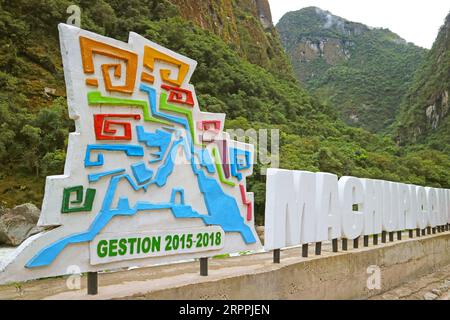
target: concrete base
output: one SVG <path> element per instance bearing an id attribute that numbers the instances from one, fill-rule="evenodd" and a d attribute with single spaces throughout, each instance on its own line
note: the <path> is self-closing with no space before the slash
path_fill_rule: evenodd
<path id="1" fill-rule="evenodd" d="M 302 258 L 302 248 L 281 250 L 281 264 L 273 264 L 272 253 L 266 253 L 223 259 L 211 259 L 209 266 L 209 277 L 200 277 L 198 261 L 172 265 L 137 269 L 121 272 L 99 274 L 99 294 L 95 296 L 87 296 L 85 287 L 77 291 L 68 291 L 65 278 L 39 280 L 24 283 L 19 291 L 16 285 L 0 286 L 0 299 L 162 299 L 365 299 L 382 293 L 418 277 L 434 272 L 450 263 L 450 232 L 410 239 L 389 243 L 376 246 L 362 247 L 344 252 L 333 253 L 330 243 L 323 243 L 322 256 L 314 256 L 314 246 L 310 246 L 309 258 Z M 366 273 L 369 266 L 378 266 L 381 271 L 381 290 L 369 290 L 366 285 L 370 274 Z"/>

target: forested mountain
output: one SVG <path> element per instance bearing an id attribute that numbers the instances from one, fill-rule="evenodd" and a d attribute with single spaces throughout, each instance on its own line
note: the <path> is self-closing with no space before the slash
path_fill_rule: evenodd
<path id="1" fill-rule="evenodd" d="M 414 73 L 423 60 L 426 50 L 407 42 L 394 33 L 387 29 L 372 28 L 362 24 L 348 21 L 316 7 L 310 7 L 285 14 L 276 26 L 284 46 L 293 64 L 297 78 L 323 101 L 336 109 L 343 120 L 350 125 L 364 128 L 373 132 L 381 132 L 394 122 L 402 99 L 411 82 Z"/>
<path id="2" fill-rule="evenodd" d="M 68 133 L 74 130 L 73 122 L 67 118 L 64 81 L 59 48 L 57 24 L 67 20 L 66 7 L 75 3 L 81 7 L 81 27 L 127 42 L 129 31 L 134 31 L 153 41 L 197 60 L 198 65 L 192 79 L 202 110 L 227 113 L 226 127 L 231 128 L 280 129 L 281 168 L 331 172 L 341 175 L 350 175 L 445 187 L 450 187 L 450 156 L 440 151 L 417 148 L 412 153 L 397 145 L 392 139 L 372 134 L 362 129 L 349 127 L 339 120 L 335 112 L 310 95 L 295 79 L 280 44 L 277 32 L 271 24 L 267 1 L 237 0 L 206 1 L 170 0 L 134 0 L 125 2 L 120 0 L 5 0 L 0 3 L 0 207 L 26 202 L 41 203 L 45 175 L 62 174 Z M 265 177 L 261 175 L 258 164 L 249 183 L 250 191 L 255 191 L 255 206 L 258 222 L 262 220 L 265 192 Z"/>
<path id="3" fill-rule="evenodd" d="M 421 68 L 418 70 L 413 82 L 403 102 L 397 129 L 399 142 L 402 144 L 425 143 L 438 150 L 443 150 L 446 154 L 450 154 L 450 118 L 449 114 L 450 72 L 450 12 L 445 21 L 431 50 L 428 54 Z"/>

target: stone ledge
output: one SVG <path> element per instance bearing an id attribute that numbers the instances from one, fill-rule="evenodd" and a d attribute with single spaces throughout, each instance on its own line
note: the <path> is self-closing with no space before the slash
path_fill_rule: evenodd
<path id="1" fill-rule="evenodd" d="M 403 240 L 367 248 L 351 249 L 346 252 L 332 253 L 329 244 L 324 244 L 322 256 L 314 256 L 314 247 L 310 246 L 309 258 L 301 258 L 301 248 L 286 249 L 281 252 L 281 264 L 272 264 L 272 253 L 264 253 L 224 259 L 210 259 L 209 277 L 199 277 L 199 262 L 192 262 L 99 274 L 99 296 L 86 296 L 85 281 L 83 276 L 81 290 L 71 291 L 67 289 L 65 277 L 39 280 L 14 285 L 0 286 L 0 299 L 365 299 L 389 290 L 415 278 L 435 271 L 444 266 L 450 264 L 450 232 L 446 232 L 408 240 L 405 233 Z M 368 290 L 366 284 L 368 277 L 367 268 L 372 265 L 378 265 L 381 270 L 381 290 Z"/>

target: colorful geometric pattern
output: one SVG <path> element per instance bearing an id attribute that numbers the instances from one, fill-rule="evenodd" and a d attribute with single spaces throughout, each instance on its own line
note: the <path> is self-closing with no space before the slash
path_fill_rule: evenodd
<path id="1" fill-rule="evenodd" d="M 117 217 L 128 217 L 133 220 L 137 214 L 156 214 L 168 209 L 176 220 L 185 219 L 199 219 L 206 225 L 220 226 L 225 233 L 238 233 L 243 242 L 242 249 L 257 242 L 253 226 L 253 205 L 246 192 L 245 179 L 252 172 L 253 150 L 250 146 L 230 140 L 227 134 L 223 132 L 224 116 L 201 112 L 193 86 L 188 83 L 195 67 L 195 62 L 133 34 L 135 40 L 125 44 L 115 40 L 110 40 L 80 30 L 78 38 L 78 52 L 71 52 L 81 63 L 75 77 L 80 83 L 73 83 L 85 92 L 85 105 L 81 107 L 82 116 L 74 119 L 88 119 L 79 124 L 82 129 L 78 139 L 85 141 L 82 157 L 74 157 L 78 171 L 70 173 L 86 183 L 66 186 L 62 190 L 61 213 L 82 219 L 84 215 L 93 215 L 91 222 L 84 230 L 64 235 L 40 249 L 26 264 L 27 268 L 50 266 L 65 249 L 72 245 L 90 242 L 98 235 Z M 185 195 L 192 190 L 181 187 L 186 181 L 180 181 L 179 187 L 172 179 L 175 172 L 180 170 L 185 171 L 187 181 L 198 192 L 193 203 L 188 202 Z M 45 192 L 59 192 L 57 187 L 49 187 Z M 141 47 L 135 43 L 147 43 Z"/>

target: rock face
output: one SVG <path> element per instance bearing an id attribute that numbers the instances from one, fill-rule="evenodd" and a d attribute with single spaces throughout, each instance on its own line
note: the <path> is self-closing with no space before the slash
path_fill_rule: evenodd
<path id="1" fill-rule="evenodd" d="M 279 36 L 273 24 L 270 7 L 268 0 L 210 0 L 206 1 L 188 0 L 168 0 L 173 4 L 177 6 L 180 14 L 185 19 L 191 21 L 203 28 L 216 34 L 228 43 L 238 52 L 251 63 L 256 64 L 280 76 L 294 79 L 292 68 L 289 61 L 279 40 Z"/>
<path id="2" fill-rule="evenodd" d="M 402 105 L 401 113 L 399 117 L 398 132 L 397 131 L 399 144 L 405 144 L 419 142 L 429 139 L 440 142 L 435 146 L 445 151 L 450 150 L 450 131 L 448 130 L 450 123 L 449 111 L 450 107 L 449 101 L 450 83 L 450 13 L 441 29 L 431 50 L 428 54 L 423 65 L 417 72 L 415 76 L 414 82 L 409 89 Z"/>
<path id="3" fill-rule="evenodd" d="M 39 218 L 40 211 L 34 204 L 22 204 L 24 205 L 17 206 L 12 209 L 4 209 L 0 211 L 0 245 L 18 246 L 30 235 L 30 231 L 35 230 L 31 233 L 36 233 L 40 231 L 36 228 L 36 224 Z"/>
<path id="4" fill-rule="evenodd" d="M 268 0 L 255 0 L 259 17 L 262 24 L 266 29 L 274 27 L 273 26 L 273 24 L 271 12 L 270 5 Z"/>
<path id="5" fill-rule="evenodd" d="M 448 116 L 450 105 L 449 101 L 450 83 L 450 13 L 440 30 L 432 49 L 428 54 L 423 65 L 417 72 L 414 82 L 409 89 L 403 104 L 399 120 L 397 136 L 399 144 L 415 143 L 415 142 L 431 138 L 439 143 L 434 144 L 444 151 L 449 151 L 448 146 L 450 142 L 450 133 L 449 129 L 450 121 Z"/>
<path id="6" fill-rule="evenodd" d="M 403 97 L 408 86 L 412 81 L 414 73 L 422 62 L 426 51 L 406 41 L 387 29 L 371 28 L 360 23 L 352 22 L 315 7 L 310 7 L 285 14 L 276 27 L 280 35 L 282 44 L 291 60 L 297 78 L 326 103 L 336 108 L 344 121 L 353 126 L 359 126 L 374 132 L 383 130 L 394 122 Z"/>
<path id="7" fill-rule="evenodd" d="M 435 100 L 433 105 L 431 105 L 427 108 L 426 109 L 426 114 L 428 121 L 429 127 L 430 125 L 432 129 L 437 129 L 440 123 L 441 119 L 443 119 L 447 114 L 449 110 L 449 108 L 448 91 L 444 91 L 440 96 L 439 94 L 436 100 Z"/>
<path id="8" fill-rule="evenodd" d="M 259 237 L 262 244 L 264 244 L 264 237 L 265 227 L 263 226 L 257 226 L 256 229 L 256 233 L 257 231 L 258 237 Z"/>

